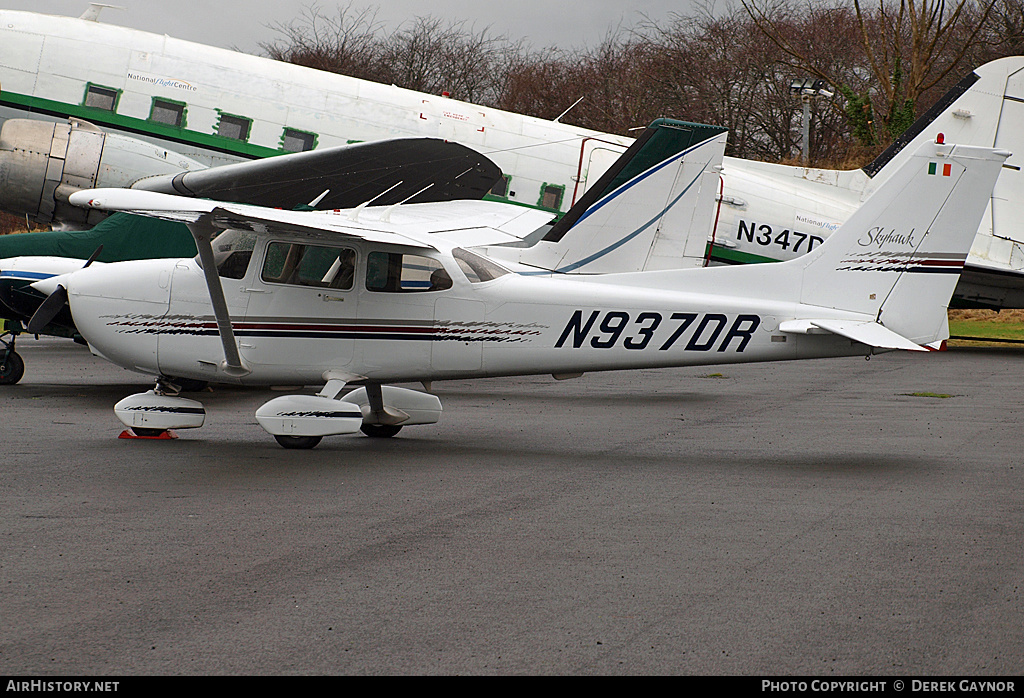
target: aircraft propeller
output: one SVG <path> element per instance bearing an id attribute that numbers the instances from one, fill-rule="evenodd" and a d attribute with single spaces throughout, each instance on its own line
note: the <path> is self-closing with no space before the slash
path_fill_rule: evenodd
<path id="1" fill-rule="evenodd" d="M 58 284 L 55 290 L 42 302 L 28 322 L 26 328 L 29 334 L 39 334 L 57 315 L 67 302 L 68 298 L 68 292 L 65 286 Z M 91 255 L 82 268 L 86 268 L 97 259 L 103 249 L 102 243 Z"/>

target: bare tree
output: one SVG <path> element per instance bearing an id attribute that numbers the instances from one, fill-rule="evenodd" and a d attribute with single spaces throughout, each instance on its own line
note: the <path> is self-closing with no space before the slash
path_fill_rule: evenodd
<path id="1" fill-rule="evenodd" d="M 551 49 L 521 56 L 511 64 L 496 106 L 501 109 L 545 119 L 555 119 L 581 95 L 586 93 L 588 87 L 574 84 L 570 61 L 565 53 Z M 578 114 L 573 110 L 574 119 Z"/>
<path id="2" fill-rule="evenodd" d="M 703 10 L 691 16 L 677 15 L 667 24 L 647 23 L 642 27 L 650 55 L 650 95 L 666 115 L 725 126 L 730 129 L 728 154 L 740 157 L 779 160 L 794 156 L 799 145 L 799 125 L 795 120 L 800 104 L 787 93 L 793 73 L 785 62 L 785 55 L 774 43 L 765 40 L 757 26 L 742 9 L 715 13 L 706 5 Z M 813 110 L 816 127 L 812 133 L 811 156 L 816 161 L 835 159 L 846 146 L 844 121 L 824 105 L 814 104 Z M 810 23 L 821 18 L 794 18 L 793 32 L 805 33 L 811 30 Z M 832 31 L 835 45 L 843 45 L 842 32 Z"/>
<path id="3" fill-rule="evenodd" d="M 384 26 L 376 21 L 376 9 L 353 10 L 353 4 L 338 8 L 337 16 L 327 16 L 315 4 L 304 8 L 300 17 L 287 24 L 278 24 L 270 26 L 283 37 L 272 43 L 261 43 L 260 47 L 272 58 L 317 69 L 369 80 L 380 80 L 381 48 L 378 34 Z"/>
<path id="4" fill-rule="evenodd" d="M 817 54 L 823 41 L 817 36 L 795 32 L 796 18 L 804 15 L 841 16 L 851 11 L 850 3 L 838 0 L 827 3 L 799 3 L 794 0 L 742 0 L 743 7 L 765 36 L 785 53 L 787 65 L 824 79 L 839 89 L 855 107 L 846 111 L 855 128 L 885 143 L 898 135 L 913 122 L 923 95 L 942 84 L 963 67 L 964 59 L 981 40 L 982 32 L 997 0 L 960 0 L 947 6 L 946 0 L 878 0 L 877 6 L 864 8 L 860 0 L 853 0 L 852 11 L 855 18 L 860 50 L 848 54 L 845 62 L 823 62 Z"/>
<path id="5" fill-rule="evenodd" d="M 429 93 L 448 93 L 461 100 L 493 104 L 501 92 L 509 67 L 509 54 L 515 51 L 504 36 L 490 36 L 488 28 L 478 31 L 462 22 L 445 22 L 430 16 L 417 18 L 403 25 L 388 38 L 382 49 L 382 57 L 388 81 L 406 88 Z"/>
<path id="6" fill-rule="evenodd" d="M 273 25 L 272 29 L 281 35 L 279 40 L 259 45 L 271 58 L 378 82 L 395 84 L 410 89 L 431 93 L 447 92 L 460 99 L 488 104 L 494 104 L 500 97 L 511 66 L 515 63 L 521 50 L 520 44 L 511 42 L 504 36 L 492 36 L 487 28 L 479 32 L 464 22 L 448 22 L 428 16 L 415 18 L 389 33 L 377 17 L 378 8 L 357 9 L 350 3 L 339 8 L 336 15 L 328 15 L 315 4 L 304 8 L 300 17 L 290 23 Z"/>
<path id="7" fill-rule="evenodd" d="M 965 61 L 967 66 L 976 66 L 1004 56 L 1024 54 L 1024 0 L 999 0 L 992 8 L 979 33 L 977 42 L 973 45 Z"/>
<path id="8" fill-rule="evenodd" d="M 1024 0 L 742 0 L 739 6 L 718 7 L 708 0 L 691 15 L 674 14 L 665 22 L 647 21 L 632 29 L 614 28 L 597 47 L 566 50 L 552 47 L 539 50 L 460 22 L 424 16 L 408 21 L 390 33 L 377 19 L 377 10 L 345 5 L 332 17 L 312 5 L 295 22 L 274 27 L 284 38 L 262 47 L 271 57 L 429 93 L 448 93 L 455 98 L 546 119 L 556 119 L 601 131 L 626 135 L 661 115 L 729 128 L 728 155 L 774 161 L 795 160 L 800 144 L 800 104 L 789 92 L 790 80 L 812 76 L 827 80 L 839 95 L 813 104 L 809 157 L 815 166 L 861 166 L 871 159 L 968 70 L 999 56 L 1024 53 Z"/>

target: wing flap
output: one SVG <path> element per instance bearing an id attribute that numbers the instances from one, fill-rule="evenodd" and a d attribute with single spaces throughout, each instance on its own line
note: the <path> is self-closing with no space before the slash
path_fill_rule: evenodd
<path id="1" fill-rule="evenodd" d="M 240 206 L 217 206 L 206 216 L 214 227 L 227 229 L 246 230 L 260 234 L 284 234 L 321 239 L 333 237 L 347 237 L 385 244 L 430 249 L 436 249 L 431 245 L 397 233 L 359 228 L 341 224 L 342 217 L 338 216 L 339 221 L 332 220 L 335 216 L 326 213 L 316 217 L 323 217 L 322 225 L 310 225 L 316 219 L 308 213 L 301 218 L 296 217 L 293 212 L 258 208 L 252 211 Z"/>

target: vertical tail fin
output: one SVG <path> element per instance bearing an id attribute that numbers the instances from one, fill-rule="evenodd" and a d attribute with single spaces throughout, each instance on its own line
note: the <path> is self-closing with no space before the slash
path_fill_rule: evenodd
<path id="1" fill-rule="evenodd" d="M 920 345 L 944 338 L 946 309 L 1008 151 L 990 148 L 923 143 L 826 243 L 806 256 L 789 264 L 804 266 L 800 299 L 801 303 L 867 314 L 890 330 Z"/>
<path id="2" fill-rule="evenodd" d="M 863 169 L 872 179 L 865 191 L 869 193 L 882 186 L 887 179 L 921 143 L 934 140 L 940 132 L 947 142 L 994 147 L 1010 151 L 1020 157 L 1024 152 L 1024 56 L 1009 56 L 991 61 L 975 69 L 954 86 L 871 163 Z M 997 229 L 999 241 L 982 247 L 983 255 L 991 261 L 1002 261 L 1009 266 L 1012 254 L 1008 247 L 1024 244 L 1024 218 L 1019 212 L 1021 193 L 1024 189 L 1024 173 L 1016 161 L 1013 167 L 1005 168 L 997 182 L 990 212 L 986 216 L 979 233 L 989 239 Z"/>
<path id="3" fill-rule="evenodd" d="M 645 132 L 536 245 L 521 252 L 519 262 L 558 273 L 602 273 L 635 271 L 686 266 L 700 266 L 704 257 L 706 241 L 711 228 L 727 131 L 723 128 L 661 119 L 653 123 Z"/>
<path id="4" fill-rule="evenodd" d="M 899 168 L 905 158 L 912 155 L 922 143 L 935 140 L 937 134 L 943 133 L 947 142 L 1002 148 L 1018 154 L 1024 153 L 1018 146 L 1024 139 L 1021 117 L 1024 109 L 1024 56 L 1010 56 L 991 61 L 973 70 L 946 93 L 872 162 L 862 169 L 873 180 L 867 191 L 872 191 L 883 183 L 890 174 Z"/>

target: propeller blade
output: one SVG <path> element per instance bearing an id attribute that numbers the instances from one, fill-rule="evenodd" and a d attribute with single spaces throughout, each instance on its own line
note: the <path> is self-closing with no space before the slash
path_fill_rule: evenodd
<path id="1" fill-rule="evenodd" d="M 29 334 L 37 334 L 41 333 L 42 329 L 50 323 L 62 309 L 68 298 L 68 293 L 66 288 L 62 285 L 58 285 L 52 294 L 42 302 L 28 322 L 26 328 Z"/>
<path id="2" fill-rule="evenodd" d="M 68 301 L 68 291 L 64 285 L 58 284 L 54 290 L 38 307 L 26 325 L 26 330 L 31 334 L 39 334 L 56 316 Z M 103 249 L 102 243 L 92 254 L 81 268 L 87 268 L 98 258 Z"/>
<path id="3" fill-rule="evenodd" d="M 101 244 L 92 254 L 88 259 L 82 268 L 86 268 L 92 264 L 98 257 L 101 253 L 103 249 L 103 244 Z"/>

